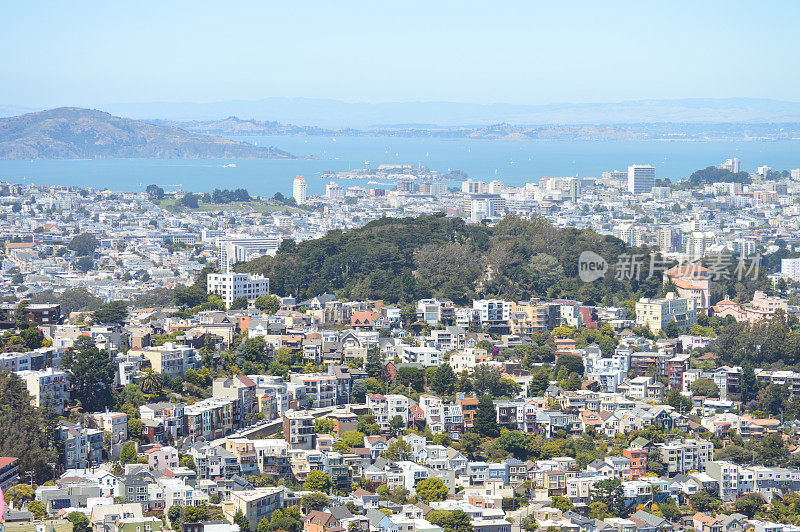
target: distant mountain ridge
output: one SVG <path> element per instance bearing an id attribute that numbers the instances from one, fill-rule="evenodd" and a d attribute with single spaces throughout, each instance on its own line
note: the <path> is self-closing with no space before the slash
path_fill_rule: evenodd
<path id="1" fill-rule="evenodd" d="M 204 158 L 293 158 L 292 154 L 270 147 L 258 147 L 248 143 L 194 133 L 171 126 L 157 125 L 127 118 L 121 118 L 102 111 L 71 107 L 64 107 L 0 119 L 0 159 L 24 159 L 129 158 L 179 158 L 183 159 Z"/>
<path id="2" fill-rule="evenodd" d="M 267 98 L 255 101 L 236 100 L 207 103 L 175 102 L 159 102 L 104 105 L 104 109 L 115 114 L 143 119 L 157 118 L 171 121 L 218 120 L 233 116 L 249 119 L 264 120 L 329 128 L 369 128 L 377 124 L 433 124 L 449 127 L 460 126 L 476 126 L 506 123 L 517 125 L 544 125 L 561 124 L 574 125 L 676 122 L 722 122 L 745 123 L 800 122 L 800 103 L 767 99 L 745 98 L 702 98 L 667 100 L 654 99 L 605 103 L 558 103 L 542 105 L 484 104 L 449 102 L 393 102 L 379 103 L 347 102 L 329 99 L 301 98 Z"/>
<path id="3" fill-rule="evenodd" d="M 251 119 L 244 120 L 234 116 L 220 120 L 188 121 L 190 122 L 155 120 L 150 123 L 170 125 L 193 132 L 227 137 L 248 136 L 333 136 L 469 139 L 504 140 L 591 140 L 620 141 L 643 140 L 782 140 L 800 138 L 800 122 L 775 124 L 755 123 L 649 123 L 611 125 L 559 124 L 537 126 L 502 123 L 485 126 L 459 127 L 450 128 L 427 124 L 384 125 L 380 127 L 361 129 L 348 128 L 340 129 L 325 128 Z"/>

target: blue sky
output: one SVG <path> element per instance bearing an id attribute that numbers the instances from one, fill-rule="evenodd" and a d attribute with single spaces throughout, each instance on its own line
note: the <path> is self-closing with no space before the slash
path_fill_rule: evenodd
<path id="1" fill-rule="evenodd" d="M 329 98 L 368 102 L 432 100 L 486 103 L 499 102 L 537 104 L 560 102 L 595 102 L 653 98 L 720 97 L 756 97 L 797 101 L 800 84 L 800 2 L 644 1 L 453 2 L 436 0 L 384 2 L 308 1 L 256 2 L 216 1 L 6 2 L 0 9 L 0 105 L 43 106 L 70 105 L 95 106 L 119 102 L 251 100 L 273 96 Z"/>

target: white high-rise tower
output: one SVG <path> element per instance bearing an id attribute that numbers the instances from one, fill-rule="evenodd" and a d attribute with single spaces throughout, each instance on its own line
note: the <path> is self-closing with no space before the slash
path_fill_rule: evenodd
<path id="1" fill-rule="evenodd" d="M 632 194 L 636 195 L 651 192 L 653 187 L 655 186 L 655 168 L 651 165 L 637 165 L 628 166 L 628 191 Z"/>
<path id="2" fill-rule="evenodd" d="M 302 176 L 299 175 L 295 177 L 293 184 L 293 197 L 298 205 L 306 203 L 307 193 L 307 186 L 305 180 Z"/>

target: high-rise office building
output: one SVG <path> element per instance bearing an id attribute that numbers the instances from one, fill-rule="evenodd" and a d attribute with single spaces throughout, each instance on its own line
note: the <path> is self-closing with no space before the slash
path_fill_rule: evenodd
<path id="1" fill-rule="evenodd" d="M 628 167 L 628 191 L 633 195 L 648 193 L 652 191 L 652 189 L 655 185 L 655 168 L 651 165 L 640 165 L 636 164 Z"/>
<path id="2" fill-rule="evenodd" d="M 295 177 L 293 184 L 293 197 L 297 204 L 303 204 L 306 202 L 307 194 L 307 186 L 305 180 L 302 176 L 299 175 Z"/>

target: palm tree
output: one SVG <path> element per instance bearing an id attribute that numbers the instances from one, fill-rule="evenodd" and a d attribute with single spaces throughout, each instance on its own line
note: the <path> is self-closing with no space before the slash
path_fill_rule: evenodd
<path id="1" fill-rule="evenodd" d="M 161 390 L 161 384 L 159 375 L 152 370 L 148 370 L 142 380 L 141 384 L 141 388 L 144 393 L 151 394 L 156 393 Z"/>

